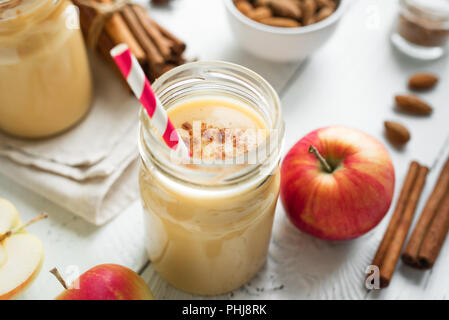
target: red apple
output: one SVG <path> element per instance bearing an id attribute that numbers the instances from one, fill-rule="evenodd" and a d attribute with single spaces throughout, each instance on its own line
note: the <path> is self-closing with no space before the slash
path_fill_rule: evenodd
<path id="1" fill-rule="evenodd" d="M 78 284 L 78 288 L 71 286 L 54 299 L 58 300 L 152 300 L 154 298 L 149 288 L 141 277 L 131 269 L 115 264 L 103 264 L 92 268 L 82 274 L 74 284 Z"/>
<path id="2" fill-rule="evenodd" d="M 302 231 L 317 237 L 328 240 L 344 240 L 356 238 L 364 234 L 376 226 L 386 214 L 391 204 L 394 191 L 395 176 L 392 162 L 387 151 L 381 143 L 373 137 L 358 130 L 340 126 L 320 128 L 310 133 L 300 140 L 288 153 L 283 161 L 281 169 L 281 199 L 288 216 L 293 224 Z"/>

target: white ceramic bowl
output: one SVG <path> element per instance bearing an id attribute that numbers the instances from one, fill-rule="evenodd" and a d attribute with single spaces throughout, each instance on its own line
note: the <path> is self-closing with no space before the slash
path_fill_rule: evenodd
<path id="1" fill-rule="evenodd" d="M 232 0 L 224 0 L 230 26 L 235 37 L 243 49 L 254 55 L 271 61 L 284 62 L 302 60 L 315 51 L 328 40 L 336 29 L 338 23 L 346 7 L 348 0 L 340 0 L 340 3 L 335 12 L 327 18 L 317 23 L 308 26 L 293 28 L 286 28 L 274 27 L 262 24 L 252 20 L 241 13 L 235 6 Z"/>

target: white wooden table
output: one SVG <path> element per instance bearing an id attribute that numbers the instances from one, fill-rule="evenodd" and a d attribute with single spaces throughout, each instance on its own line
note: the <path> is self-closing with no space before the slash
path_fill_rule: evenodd
<path id="1" fill-rule="evenodd" d="M 396 197 L 411 159 L 432 166 L 417 212 L 420 212 L 433 187 L 442 164 L 449 154 L 449 89 L 449 62 L 447 57 L 434 62 L 420 62 L 403 56 L 390 46 L 389 35 L 396 18 L 397 2 L 392 0 L 354 0 L 333 38 L 318 52 L 301 64 L 276 65 L 248 56 L 237 47 L 228 28 L 223 5 L 220 0 L 174 0 L 168 9 L 150 9 L 152 16 L 171 29 L 189 44 L 190 54 L 204 59 L 227 60 L 248 66 L 266 77 L 275 87 L 281 95 L 286 126 L 286 151 L 306 133 L 320 126 L 343 124 L 362 129 L 383 141 L 391 153 L 396 170 Z M 250 283 L 232 293 L 218 298 L 269 299 L 353 299 L 386 299 L 449 298 L 449 244 L 445 245 L 432 271 L 416 271 L 400 263 L 389 288 L 368 293 L 363 286 L 364 270 L 371 260 L 386 227 L 392 210 L 377 228 L 361 238 L 347 242 L 327 242 L 316 239 L 297 231 L 286 219 L 283 207 L 278 205 L 267 265 Z M 28 229 L 42 239 L 45 249 L 45 261 L 40 276 L 19 299 L 51 299 L 62 290 L 48 270 L 56 265 L 69 279 L 77 269 L 82 272 L 95 265 L 108 262 L 125 265 L 141 273 L 158 299 L 200 298 L 176 290 L 161 279 L 155 272 L 145 256 L 140 202 L 135 202 L 118 217 L 103 227 L 92 226 L 63 209 L 0 175 L 0 196 L 13 201 L 25 221 L 43 210 L 50 214 L 50 218 Z M 437 89 L 423 95 L 435 108 L 433 115 L 426 119 L 397 113 L 393 107 L 393 94 L 406 91 L 406 77 L 418 71 L 429 71 L 438 74 L 441 79 Z M 404 150 L 398 150 L 390 146 L 384 137 L 383 122 L 387 119 L 400 120 L 411 129 L 412 139 Z"/>

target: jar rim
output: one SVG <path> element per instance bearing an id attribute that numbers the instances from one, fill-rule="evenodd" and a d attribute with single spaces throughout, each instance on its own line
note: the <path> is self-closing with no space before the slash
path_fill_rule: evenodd
<path id="1" fill-rule="evenodd" d="M 425 2 L 414 0 L 400 0 L 400 4 L 407 10 L 411 12 L 409 13 L 411 14 L 437 22 L 446 22 L 446 28 L 448 27 L 447 25 L 449 18 L 449 5 L 448 3 L 444 11 L 440 9 L 442 8 L 432 7 L 430 2 Z"/>
<path id="2" fill-rule="evenodd" d="M 140 112 L 139 136 L 139 150 L 144 163 L 150 161 L 166 174 L 175 179 L 189 184 L 205 186 L 203 185 L 225 186 L 235 184 L 248 179 L 258 173 L 265 172 L 265 169 L 273 171 L 273 163 L 278 164 L 284 138 L 284 123 L 282 117 L 281 103 L 278 95 L 271 85 L 265 79 L 255 72 L 247 68 L 237 64 L 221 61 L 199 61 L 184 64 L 165 73 L 152 84 L 154 92 L 158 95 L 180 81 L 194 80 L 199 81 L 206 80 L 204 75 L 208 72 L 216 74 L 220 72 L 235 72 L 245 76 L 250 82 L 259 85 L 260 89 L 253 86 L 253 90 L 262 90 L 266 95 L 268 105 L 275 110 L 275 115 L 270 124 L 270 131 L 265 141 L 246 154 L 249 156 L 265 150 L 270 143 L 276 143 L 276 150 L 270 150 L 270 154 L 264 161 L 246 165 L 242 168 L 226 164 L 226 161 L 212 164 L 206 163 L 196 164 L 193 168 L 181 163 L 170 161 L 170 153 L 172 152 L 154 132 L 150 130 L 149 117 L 142 108 Z M 177 77 L 190 70 L 193 70 L 198 67 L 201 71 L 194 77 Z M 220 170 L 227 168 L 233 172 L 225 178 L 217 179 L 224 174 Z M 271 129 L 277 130 L 277 135 L 272 136 Z M 277 138 L 277 141 L 270 141 Z"/>

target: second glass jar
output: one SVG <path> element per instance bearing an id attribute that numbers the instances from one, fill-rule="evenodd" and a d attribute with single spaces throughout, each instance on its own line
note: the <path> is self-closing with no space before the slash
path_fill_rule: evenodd
<path id="1" fill-rule="evenodd" d="M 12 135 L 25 138 L 38 138 L 50 136 L 65 130 L 79 121 L 86 113 L 90 107 L 92 91 L 92 83 L 86 51 L 78 19 L 77 8 L 67 0 L 9 0 L 0 4 L 0 130 Z"/>

